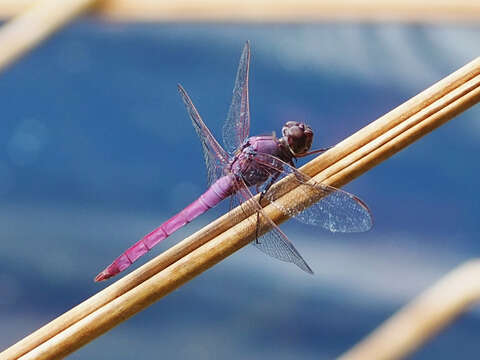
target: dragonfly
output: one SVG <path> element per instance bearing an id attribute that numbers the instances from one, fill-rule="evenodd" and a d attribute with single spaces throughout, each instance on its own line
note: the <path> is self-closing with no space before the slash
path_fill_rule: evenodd
<path id="1" fill-rule="evenodd" d="M 372 218 L 370 210 L 364 202 L 354 195 L 331 186 L 313 181 L 310 177 L 296 169 L 295 161 L 299 158 L 325 151 L 328 149 L 310 151 L 314 134 L 312 128 L 305 123 L 294 121 L 287 121 L 282 128 L 281 137 L 276 137 L 275 134 L 249 137 L 250 119 L 248 87 L 250 60 L 250 43 L 246 42 L 241 55 L 234 86 L 232 100 L 222 132 L 224 147 L 219 144 L 203 121 L 188 94 L 179 83 L 178 90 L 201 143 L 208 174 L 208 190 L 192 203 L 134 244 L 95 277 L 95 281 L 102 281 L 120 273 L 162 241 L 194 219 L 227 198 L 231 198 L 230 207 L 240 206 L 245 215 L 256 214 L 253 218 L 257 227 L 256 237 L 252 244 L 268 255 L 280 260 L 292 263 L 307 273 L 313 274 L 313 271 L 288 238 L 265 212 L 261 204 L 265 202 L 274 206 L 289 217 L 293 217 L 303 223 L 320 226 L 332 232 L 364 232 L 372 227 Z M 294 187 L 306 195 L 320 200 L 307 208 L 282 205 L 278 199 L 288 190 L 284 184 L 292 185 L 292 180 Z M 265 224 L 271 229 L 267 233 L 260 234 L 259 223 Z M 290 182 L 279 180 L 290 176 Z M 259 197 L 254 197 L 253 192 L 260 193 Z"/>

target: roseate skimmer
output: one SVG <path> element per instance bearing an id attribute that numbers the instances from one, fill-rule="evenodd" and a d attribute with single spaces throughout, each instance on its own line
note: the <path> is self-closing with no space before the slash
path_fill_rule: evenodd
<path id="1" fill-rule="evenodd" d="M 191 100 L 180 84 L 178 88 L 202 145 L 204 158 L 207 165 L 209 189 L 191 204 L 141 239 L 121 255 L 95 278 L 95 282 L 105 280 L 121 272 L 167 237 L 226 198 L 233 197 L 232 205 L 239 204 L 246 214 L 256 214 L 257 230 L 260 219 L 272 229 L 251 243 L 267 254 L 280 260 L 293 263 L 306 272 L 313 273 L 309 266 L 285 235 L 263 210 L 260 204 L 264 198 L 288 216 L 292 216 L 304 223 L 322 226 L 331 232 L 360 232 L 369 230 L 372 225 L 372 218 L 368 207 L 356 196 L 324 184 L 312 182 L 308 176 L 295 169 L 294 159 L 327 150 L 309 151 L 313 140 L 313 131 L 308 125 L 290 120 L 282 127 L 282 137 L 278 138 L 273 135 L 248 137 L 250 120 L 248 92 L 248 78 L 250 59 L 250 44 L 246 42 L 240 60 L 233 92 L 233 98 L 223 129 L 223 138 L 225 149 L 218 143 L 202 120 Z M 272 187 L 276 181 L 290 175 L 298 188 L 321 200 L 309 207 L 297 209 L 283 206 L 275 200 L 286 191 L 278 182 Z M 260 194 L 259 202 L 253 198 L 250 188 L 255 188 Z"/>

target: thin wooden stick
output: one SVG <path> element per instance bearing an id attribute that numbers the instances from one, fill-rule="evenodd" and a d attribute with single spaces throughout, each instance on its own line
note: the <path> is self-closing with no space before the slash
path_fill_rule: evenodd
<path id="1" fill-rule="evenodd" d="M 120 20 L 131 19 L 151 21 L 196 21 L 265 22 L 309 22 L 321 20 L 338 20 L 399 21 L 456 20 L 477 20 L 480 16 L 480 4 L 466 0 L 448 1 L 430 0 L 419 1 L 411 0 L 307 0 L 245 0 L 240 2 L 233 0 L 215 0 L 203 1 L 200 6 L 198 1 L 190 0 L 174 3 L 168 0 L 144 1 L 139 7 L 139 0 L 108 0 L 99 11 L 111 18 Z"/>
<path id="2" fill-rule="evenodd" d="M 394 360 L 406 357 L 450 323 L 458 316 L 480 300 L 480 259 L 473 259 L 456 268 L 394 315 L 361 342 L 340 357 L 339 360 Z"/>
<path id="3" fill-rule="evenodd" d="M 0 354 L 0 359 L 48 359 L 56 359 L 67 355 L 146 307 L 250 242 L 255 235 L 254 222 L 246 220 L 237 223 L 242 213 L 237 208 L 228 213 L 143 266 L 27 337 Z M 480 58 L 478 58 L 343 141 L 302 168 L 305 173 L 324 183 L 339 186 L 346 183 L 474 104 L 480 101 Z M 312 201 L 294 189 L 278 200 L 296 208 L 302 204 L 308 204 Z M 274 206 L 266 206 L 265 211 L 277 223 L 287 219 Z"/>
<path id="4" fill-rule="evenodd" d="M 351 21 L 418 21 L 422 22 L 443 21 L 477 21 L 480 17 L 480 2 L 473 0 L 357 0 L 245 0 L 241 1 L 229 0 L 184 0 L 180 1 L 160 0 L 106 0 L 97 8 L 97 13 L 110 19 L 125 21 L 159 21 L 168 22 L 177 21 L 213 22 L 302 22 L 342 20 Z M 0 0 L 0 16 L 10 16 L 37 0 Z"/>
<path id="5" fill-rule="evenodd" d="M 0 71 L 7 67 L 20 57 L 43 41 L 53 33 L 87 10 L 97 2 L 97 0 L 43 0 L 32 3 L 26 10 L 0 28 Z"/>

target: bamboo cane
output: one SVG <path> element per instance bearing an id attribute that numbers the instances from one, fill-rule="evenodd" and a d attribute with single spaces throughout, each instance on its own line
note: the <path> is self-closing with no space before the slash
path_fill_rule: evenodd
<path id="1" fill-rule="evenodd" d="M 97 2 L 97 0 L 42 0 L 33 2 L 24 11 L 0 28 L 0 71 L 3 70 L 27 52 L 35 47 L 53 33 L 87 10 Z"/>
<path id="2" fill-rule="evenodd" d="M 138 269 L 1 353 L 0 359 L 57 359 L 67 355 L 143 309 L 250 242 L 255 234 L 254 222 L 246 220 L 235 224 L 239 212 L 238 208 L 233 210 Z M 473 105 L 480 100 L 480 57 L 359 131 L 304 166 L 302 170 L 315 180 L 329 185 L 340 186 L 348 182 Z M 278 200 L 295 207 L 311 203 L 311 199 L 305 198 L 304 193 L 294 189 Z M 286 220 L 285 216 L 272 206 L 266 206 L 265 211 L 277 223 Z M 263 226 L 262 231 L 268 230 Z"/>
<path id="3" fill-rule="evenodd" d="M 155 21 L 170 22 L 174 21 L 217 22 L 304 22 L 341 20 L 346 21 L 417 21 L 421 22 L 444 21 L 464 22 L 469 21 L 477 21 L 480 17 L 480 3 L 475 0 L 324 0 L 246 0 L 242 1 L 228 0 L 183 0 L 179 1 L 159 0 L 104 0 L 95 13 L 110 19 L 125 21 Z M 0 0 L 0 16 L 5 17 L 17 13 L 37 0 Z"/>
<path id="4" fill-rule="evenodd" d="M 455 318 L 480 300 L 480 259 L 474 259 L 460 265 L 395 314 L 372 333 L 339 358 L 339 360 L 392 360 L 404 358 L 410 354 L 439 331 L 453 321 Z"/>

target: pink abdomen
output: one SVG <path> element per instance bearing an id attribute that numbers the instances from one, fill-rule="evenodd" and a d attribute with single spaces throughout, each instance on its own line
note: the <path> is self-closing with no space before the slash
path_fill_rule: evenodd
<path id="1" fill-rule="evenodd" d="M 128 267 L 135 261 L 150 250 L 161 241 L 194 219 L 219 203 L 233 193 L 233 175 L 226 175 L 217 180 L 209 189 L 196 200 L 150 233 L 145 236 L 128 249 L 103 271 L 95 277 L 95 281 L 101 281 L 109 278 L 124 270 Z"/>

